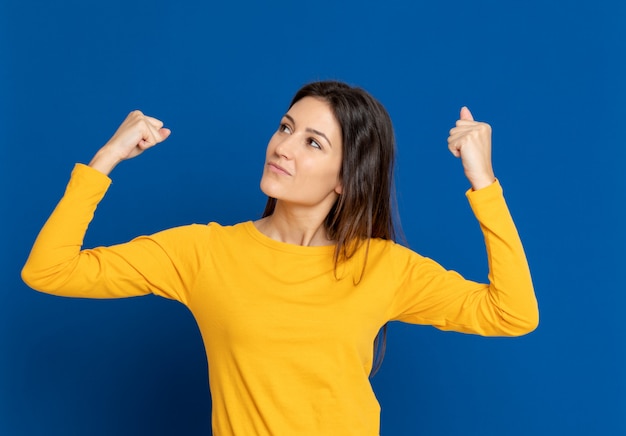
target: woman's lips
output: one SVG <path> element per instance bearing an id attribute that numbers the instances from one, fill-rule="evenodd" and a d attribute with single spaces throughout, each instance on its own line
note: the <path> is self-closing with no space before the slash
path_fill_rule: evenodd
<path id="1" fill-rule="evenodd" d="M 272 171 L 279 174 L 287 175 L 291 175 L 291 173 L 284 168 L 279 165 L 275 163 L 270 162 L 268 165 L 271 171 Z"/>

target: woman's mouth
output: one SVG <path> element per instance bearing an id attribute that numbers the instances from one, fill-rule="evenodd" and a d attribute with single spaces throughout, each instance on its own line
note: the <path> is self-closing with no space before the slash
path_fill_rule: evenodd
<path id="1" fill-rule="evenodd" d="M 279 165 L 275 163 L 269 162 L 268 165 L 271 171 L 278 174 L 287 175 L 291 176 L 291 173 L 284 168 Z"/>

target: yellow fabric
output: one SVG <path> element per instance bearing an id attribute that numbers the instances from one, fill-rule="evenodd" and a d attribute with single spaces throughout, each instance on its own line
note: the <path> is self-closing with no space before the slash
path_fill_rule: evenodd
<path id="1" fill-rule="evenodd" d="M 485 236 L 490 268 L 489 285 L 468 281 L 432 261 L 390 241 L 371 240 L 365 273 L 358 285 L 353 284 L 363 261 L 363 251 L 333 273 L 333 247 L 304 247 L 278 242 L 261 234 L 250 221 L 233 226 L 193 225 L 171 229 L 115 246 L 81 251 L 84 233 L 111 179 L 88 167 L 77 164 L 65 194 L 41 232 L 22 273 L 25 281 L 34 289 L 59 295 L 101 298 L 124 297 L 152 293 L 184 303 L 195 316 L 205 343 L 213 408 L 212 418 L 214 435 L 374 435 L 379 433 L 379 406 L 367 378 L 372 365 L 373 341 L 381 326 L 391 320 L 433 325 L 437 328 L 486 335 L 520 335 L 534 329 L 538 320 L 536 301 L 524 253 L 498 184 L 467 194 Z"/>

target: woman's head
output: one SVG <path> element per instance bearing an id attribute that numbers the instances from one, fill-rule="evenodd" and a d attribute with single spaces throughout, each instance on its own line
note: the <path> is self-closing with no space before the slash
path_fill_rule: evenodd
<path id="1" fill-rule="evenodd" d="M 335 81 L 322 81 L 307 84 L 296 93 L 291 102 L 290 108 L 309 96 L 327 103 L 341 130 L 342 153 L 339 174 L 341 189 L 325 220 L 325 225 L 328 237 L 337 242 L 336 261 L 351 257 L 356 246 L 352 243 L 372 238 L 394 239 L 394 230 L 392 216 L 393 175 L 395 143 L 391 120 L 385 108 L 365 90 Z M 270 197 L 263 216 L 272 215 L 276 200 Z"/>
<path id="2" fill-rule="evenodd" d="M 276 198 L 281 206 L 289 205 L 293 214 L 297 209 L 304 210 L 309 219 L 320 220 L 324 219 L 342 191 L 340 176 L 342 161 L 342 139 L 341 128 L 329 104 L 324 100 L 313 97 L 305 97 L 293 104 L 282 118 L 278 128 L 269 141 L 266 153 L 266 163 L 261 181 L 261 189 L 270 197 Z"/>

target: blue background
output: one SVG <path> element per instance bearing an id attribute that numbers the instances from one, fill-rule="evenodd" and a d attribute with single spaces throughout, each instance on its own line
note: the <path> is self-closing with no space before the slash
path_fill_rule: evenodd
<path id="1" fill-rule="evenodd" d="M 107 2 L 6 0 L 0 1 L 0 166 L 2 247 L 0 269 L 0 435 L 210 434 L 210 404 L 203 347 L 193 318 L 182 305 L 154 297 L 104 301 L 59 298 L 30 291 L 18 275 L 38 230 L 62 194 L 74 162 L 88 162 L 130 110 L 138 108 L 163 120 L 174 131 L 167 142 L 113 171 L 113 184 L 88 233 L 86 246 L 109 244 L 176 225 L 214 220 L 227 224 L 258 217 L 265 201 L 258 187 L 265 146 L 294 92 L 307 81 L 334 78 L 365 87 L 386 105 L 394 121 L 399 153 L 397 172 L 400 211 L 408 243 L 414 249 L 475 280 L 487 279 L 482 236 L 463 195 L 468 186 L 458 161 L 447 152 L 446 138 L 463 104 L 494 127 L 494 164 L 526 248 L 541 308 L 541 324 L 534 333 L 518 339 L 482 338 L 438 331 L 430 327 L 391 325 L 386 363 L 372 382 L 382 406 L 382 435 L 554 435 L 626 434 L 624 291 L 626 179 L 624 175 L 626 8 L 622 1 L 568 2 L 547 1 L 315 2 L 240 2 L 113 0 Z"/>

